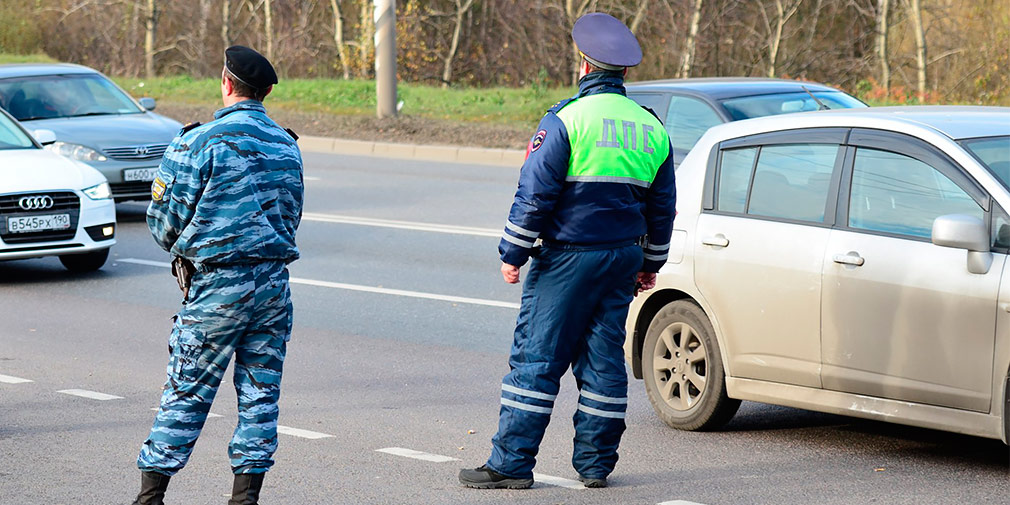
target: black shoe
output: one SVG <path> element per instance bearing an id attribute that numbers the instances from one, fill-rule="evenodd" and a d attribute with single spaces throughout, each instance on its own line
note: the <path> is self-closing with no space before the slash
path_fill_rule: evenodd
<path id="1" fill-rule="evenodd" d="M 141 490 L 132 505 L 164 505 L 163 499 L 169 483 L 170 476 L 154 472 L 142 472 Z"/>
<path id="2" fill-rule="evenodd" d="M 459 479 L 460 483 L 467 487 L 485 489 L 526 489 L 532 487 L 534 480 L 531 478 L 525 479 L 513 478 L 506 476 L 492 470 L 485 465 L 475 469 L 464 469 L 459 472 Z"/>
<path id="3" fill-rule="evenodd" d="M 264 478 L 264 473 L 259 473 L 255 474 L 236 474 L 234 479 L 232 496 L 227 505 L 258 505 L 258 499 Z"/>
<path id="4" fill-rule="evenodd" d="M 582 482 L 586 488 L 604 488 L 608 486 L 607 479 L 605 478 L 591 478 L 585 477 L 580 475 L 578 480 Z"/>

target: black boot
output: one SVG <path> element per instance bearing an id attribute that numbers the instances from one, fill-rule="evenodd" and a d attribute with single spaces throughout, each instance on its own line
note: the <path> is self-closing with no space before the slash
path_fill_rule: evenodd
<path id="1" fill-rule="evenodd" d="M 164 505 L 163 499 L 170 479 L 170 476 L 154 472 L 142 472 L 141 490 L 132 505 Z"/>
<path id="2" fill-rule="evenodd" d="M 232 496 L 227 505 L 258 505 L 258 500 L 265 473 L 258 473 L 256 474 L 236 474 L 234 479 Z"/>

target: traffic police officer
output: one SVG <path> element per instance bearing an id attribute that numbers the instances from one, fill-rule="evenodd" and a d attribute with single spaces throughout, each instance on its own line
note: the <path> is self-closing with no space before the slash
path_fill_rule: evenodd
<path id="1" fill-rule="evenodd" d="M 268 118 L 262 102 L 278 79 L 267 59 L 249 47 L 229 46 L 220 84 L 224 108 L 216 111 L 213 123 L 187 126 L 169 146 L 152 187 L 152 200 L 146 217 L 156 243 L 176 257 L 176 273 L 184 290 L 184 305 L 177 315 L 169 340 L 168 376 L 153 427 L 136 461 L 142 473 L 142 486 L 134 505 L 161 504 L 170 477 L 185 466 L 203 426 L 231 356 L 235 354 L 234 381 L 238 399 L 238 424 L 228 450 L 235 478 L 230 505 L 257 504 L 264 473 L 272 466 L 277 442 L 277 421 L 282 367 L 291 330 L 292 309 L 286 265 L 299 257 L 294 235 L 301 219 L 303 196 L 302 162 L 295 135 Z"/>
<path id="2" fill-rule="evenodd" d="M 532 485 L 535 457 L 558 395 L 560 378 L 571 366 L 580 394 L 576 414 L 573 465 L 586 487 L 605 487 L 618 458 L 617 450 L 625 425 L 627 378 L 623 356 L 624 326 L 632 296 L 655 285 L 655 275 L 667 259 L 675 206 L 673 152 L 665 128 L 654 115 L 625 96 L 624 79 L 627 68 L 639 64 L 643 55 L 634 34 L 621 22 L 605 13 L 590 13 L 577 20 L 571 34 L 582 56 L 578 95 L 554 105 L 542 119 L 528 147 L 518 187 L 499 248 L 505 282 L 519 283 L 519 267 L 533 257 L 523 291 L 509 364 L 511 371 L 503 378 L 499 426 L 488 462 L 477 469 L 462 469 L 458 478 L 465 487 L 526 489 Z M 543 247 L 534 247 L 539 238 Z"/>

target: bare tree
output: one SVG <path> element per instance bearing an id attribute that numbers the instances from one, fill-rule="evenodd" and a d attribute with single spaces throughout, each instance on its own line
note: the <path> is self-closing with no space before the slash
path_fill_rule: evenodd
<path id="1" fill-rule="evenodd" d="M 231 41 L 230 30 L 231 25 L 230 6 L 231 0 L 222 0 L 222 19 L 221 36 L 224 47 L 228 47 L 232 45 Z"/>
<path id="2" fill-rule="evenodd" d="M 263 0 L 265 21 L 264 25 L 264 29 L 266 41 L 266 55 L 267 59 L 272 61 L 274 60 L 273 47 L 274 42 L 273 29 L 272 0 Z"/>
<path id="3" fill-rule="evenodd" d="M 691 76 L 691 71 L 696 53 L 697 39 L 703 4 L 703 0 L 696 0 L 691 18 L 689 31 L 682 57 L 682 62 L 681 67 L 678 73 L 678 77 L 683 78 L 687 78 Z"/>
<path id="4" fill-rule="evenodd" d="M 890 67 L 888 61 L 888 34 L 889 30 L 888 19 L 889 14 L 890 0 L 878 0 L 877 21 L 877 40 L 876 49 L 881 71 L 880 84 L 885 90 L 890 88 Z"/>
<path id="5" fill-rule="evenodd" d="M 569 29 L 574 26 L 575 22 L 583 15 L 590 10 L 592 6 L 594 11 L 598 0 L 564 0 L 564 11 Z M 573 40 L 571 44 L 572 50 L 572 59 L 573 63 L 571 84 L 575 86 L 578 82 L 579 67 L 581 60 L 577 46 Z"/>
<path id="6" fill-rule="evenodd" d="M 913 22 L 913 26 L 916 44 L 917 76 L 917 90 L 920 99 L 924 98 L 926 90 L 926 42 L 921 13 L 920 0 L 911 0 L 909 7 Z"/>
<path id="7" fill-rule="evenodd" d="M 342 69 L 342 73 L 343 79 L 348 80 L 350 77 L 350 68 L 345 48 L 343 22 L 339 0 L 330 0 L 333 15 L 334 31 L 334 41 L 337 48 L 339 58 Z"/>
<path id="8" fill-rule="evenodd" d="M 360 66 L 359 70 L 361 78 L 367 79 L 371 68 L 370 61 L 371 50 L 375 47 L 373 41 L 375 32 L 373 14 L 374 7 L 372 1 L 368 0 L 360 0 L 360 21 L 358 37 L 359 61 Z"/>
<path id="9" fill-rule="evenodd" d="M 630 24 L 629 23 L 629 28 L 633 33 L 637 34 L 640 26 L 645 17 L 649 4 L 649 0 L 639 0 L 637 9 L 633 18 Z"/>
<path id="10" fill-rule="evenodd" d="M 155 76 L 154 65 L 154 58 L 156 51 L 154 47 L 155 41 L 157 22 L 157 4 L 156 0 L 146 0 L 145 23 L 145 42 L 144 44 L 145 50 L 144 54 L 145 58 L 145 74 L 147 78 L 152 78 Z"/>
<path id="11" fill-rule="evenodd" d="M 463 18 L 473 5 L 473 0 L 455 0 L 455 21 L 453 34 L 448 52 L 445 58 L 444 67 L 442 77 L 443 87 L 448 87 L 451 81 L 452 75 L 452 66 L 458 47 L 462 26 Z"/>
<path id="12" fill-rule="evenodd" d="M 788 6 L 783 4 L 783 0 L 774 0 L 776 14 L 773 27 L 764 4 L 761 5 L 760 11 L 766 26 L 766 30 L 768 34 L 768 60 L 767 77 L 775 77 L 777 73 L 777 63 L 785 26 L 788 22 L 797 12 L 803 0 L 789 0 Z"/>

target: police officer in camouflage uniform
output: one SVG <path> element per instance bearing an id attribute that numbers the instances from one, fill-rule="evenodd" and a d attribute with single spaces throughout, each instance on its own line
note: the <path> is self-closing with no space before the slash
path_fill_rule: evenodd
<path id="1" fill-rule="evenodd" d="M 523 290 L 508 372 L 501 386 L 500 419 L 490 458 L 479 469 L 462 469 L 458 478 L 465 487 L 526 489 L 532 485 L 535 459 L 558 394 L 560 377 L 571 367 L 580 391 L 578 406 L 574 415 L 575 435 L 572 463 L 586 487 L 604 487 L 616 463 L 627 403 L 627 378 L 623 354 L 624 326 L 632 296 L 655 285 L 656 273 L 667 259 L 675 208 L 673 153 L 665 128 L 654 115 L 625 96 L 624 79 L 627 68 L 639 64 L 643 55 L 634 34 L 620 21 L 603 13 L 590 13 L 578 19 L 571 34 L 583 57 L 578 95 L 555 105 L 546 113 L 529 145 L 518 187 L 499 248 L 505 282 L 519 283 L 519 268 L 533 257 Z"/>
<path id="2" fill-rule="evenodd" d="M 267 115 L 262 102 L 278 79 L 268 60 L 252 49 L 236 45 L 227 49 L 221 84 L 224 107 L 216 112 L 212 123 L 186 126 L 167 150 L 152 188 L 152 199 L 147 216 L 148 226 L 159 245 L 175 257 L 175 272 L 184 288 L 184 305 L 177 315 L 169 340 L 168 378 L 150 435 L 142 446 L 137 463 L 142 473 L 142 485 L 134 505 L 162 504 L 169 478 L 185 466 L 202 428 L 231 357 L 235 355 L 234 382 L 238 399 L 238 424 L 228 450 L 235 478 L 230 505 L 256 505 L 265 473 L 272 465 L 277 443 L 278 403 L 282 370 L 292 318 L 287 265 L 299 257 L 294 235 L 301 219 L 303 196 L 302 159 L 293 133 L 278 126 Z"/>

